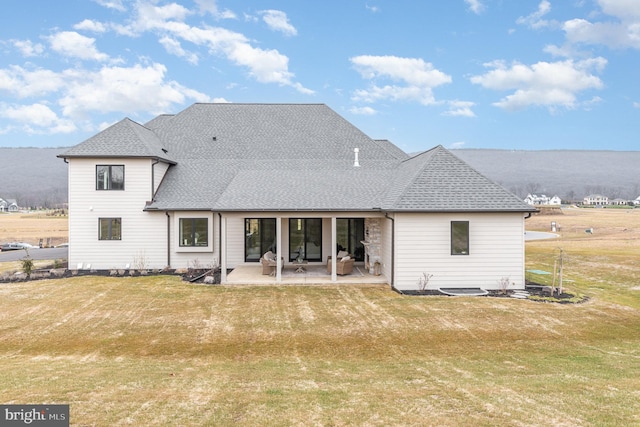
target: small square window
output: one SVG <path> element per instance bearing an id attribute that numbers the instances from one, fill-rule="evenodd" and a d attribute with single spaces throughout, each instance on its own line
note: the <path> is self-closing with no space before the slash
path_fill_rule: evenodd
<path id="1" fill-rule="evenodd" d="M 124 190 L 124 165 L 96 165 L 96 190 Z"/>
<path id="2" fill-rule="evenodd" d="M 99 240 L 121 240 L 121 218 L 99 218 Z"/>
<path id="3" fill-rule="evenodd" d="M 469 221 L 451 221 L 451 255 L 469 255 Z"/>
<path id="4" fill-rule="evenodd" d="M 181 218 L 179 221 L 179 228 L 180 232 L 179 241 L 179 246 L 184 247 L 204 247 L 208 246 L 208 218 Z"/>

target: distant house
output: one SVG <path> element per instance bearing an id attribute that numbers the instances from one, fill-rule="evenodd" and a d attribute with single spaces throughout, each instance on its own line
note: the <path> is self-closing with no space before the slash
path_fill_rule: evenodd
<path id="1" fill-rule="evenodd" d="M 281 265 L 291 266 L 296 262 L 329 266 L 331 281 L 337 282 L 336 258 L 340 252 L 349 252 L 360 269 L 376 264 L 391 286 L 401 290 L 416 289 L 423 274 L 433 274 L 430 287 L 499 289 L 499 279 L 509 277 L 513 288 L 524 288 L 524 220 L 537 210 L 482 175 L 440 145 L 412 157 L 387 140 L 374 140 L 323 104 L 225 104 L 196 104 L 175 115 L 162 115 L 143 125 L 126 118 L 58 156 L 69 162 L 69 265 L 88 265 L 98 269 L 121 268 L 143 255 L 147 268 L 185 268 L 196 259 L 203 265 L 220 265 L 222 284 L 227 281 L 227 269 L 258 262 L 276 252 L 273 283 L 282 282 Z"/>
<path id="2" fill-rule="evenodd" d="M 583 199 L 583 203 L 584 205 L 595 206 L 604 206 L 609 204 L 609 200 L 607 196 L 605 196 L 598 194 L 591 194 L 593 195 L 589 195 Z"/>
<path id="3" fill-rule="evenodd" d="M 637 206 L 640 205 L 640 196 L 638 196 L 634 201 L 633 199 L 633 204 Z"/>
<path id="4" fill-rule="evenodd" d="M 615 206 L 628 206 L 630 202 L 627 200 L 625 199 L 618 198 L 611 200 L 609 204 Z"/>
<path id="5" fill-rule="evenodd" d="M 526 203 L 533 206 L 538 205 L 557 205 L 557 206 L 561 205 L 561 198 L 556 195 L 549 197 L 543 194 L 539 196 L 537 195 L 528 194 L 524 201 Z"/>
<path id="6" fill-rule="evenodd" d="M 19 208 L 15 199 L 9 199 L 5 200 L 1 198 L 0 199 L 0 212 L 16 212 L 20 209 Z"/>

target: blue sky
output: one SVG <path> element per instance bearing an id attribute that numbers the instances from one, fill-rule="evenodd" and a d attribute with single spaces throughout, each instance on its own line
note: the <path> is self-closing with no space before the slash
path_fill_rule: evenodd
<path id="1" fill-rule="evenodd" d="M 64 0 L 4 0 L 0 24 L 0 147 L 51 147 L 75 145 L 125 116 L 142 123 L 162 113 L 176 113 L 195 102 L 290 103 L 325 103 L 373 138 L 390 140 L 409 153 L 425 150 L 439 144 L 451 148 L 638 150 L 640 119 L 640 0 L 334 0 L 312 1 L 286 0 Z"/>

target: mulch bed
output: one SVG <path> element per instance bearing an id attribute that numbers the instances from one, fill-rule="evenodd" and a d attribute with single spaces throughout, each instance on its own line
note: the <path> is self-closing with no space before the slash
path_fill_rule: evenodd
<path id="1" fill-rule="evenodd" d="M 565 292 L 559 295 L 555 292 L 552 296 L 550 293 L 550 287 L 541 284 L 533 283 L 526 283 L 525 290 L 530 296 L 534 296 L 530 300 L 534 301 L 552 303 L 569 304 L 582 303 L 588 301 L 588 297 L 583 297 L 576 301 L 576 295 Z M 415 290 L 396 290 L 399 294 L 410 296 L 449 296 L 437 290 L 427 290 L 423 291 Z M 507 298 L 513 298 L 517 291 L 509 290 L 505 292 L 498 290 L 489 290 L 486 297 Z"/>

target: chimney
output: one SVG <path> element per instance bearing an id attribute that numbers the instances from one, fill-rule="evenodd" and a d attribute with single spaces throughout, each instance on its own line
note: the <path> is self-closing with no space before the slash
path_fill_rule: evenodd
<path id="1" fill-rule="evenodd" d="M 359 148 L 354 148 L 354 156 L 355 154 L 354 162 L 353 166 L 356 167 L 360 167 L 359 162 L 358 156 L 359 152 Z"/>

